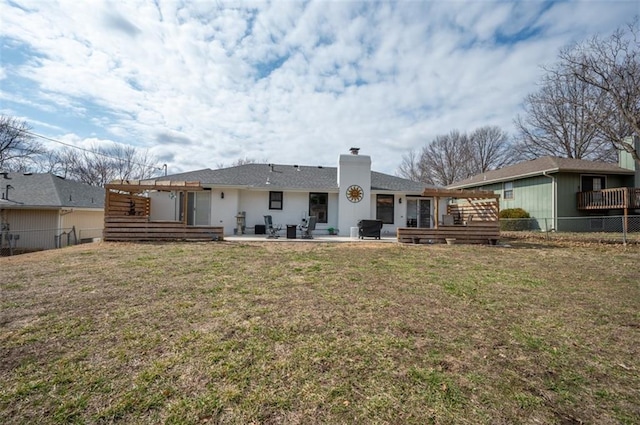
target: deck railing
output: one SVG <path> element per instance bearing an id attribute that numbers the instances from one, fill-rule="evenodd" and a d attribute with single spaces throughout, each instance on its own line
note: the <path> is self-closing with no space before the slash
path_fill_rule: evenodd
<path id="1" fill-rule="evenodd" d="M 630 188 L 624 187 L 620 188 L 603 189 L 599 191 L 577 192 L 577 202 L 579 210 L 592 210 L 613 209 L 636 208 L 640 208 L 640 188 Z"/>

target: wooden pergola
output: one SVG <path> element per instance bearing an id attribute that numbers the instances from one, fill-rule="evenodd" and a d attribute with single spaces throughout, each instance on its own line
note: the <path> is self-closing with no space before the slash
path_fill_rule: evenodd
<path id="1" fill-rule="evenodd" d="M 200 182 L 172 181 L 134 180 L 115 180 L 105 186 L 106 195 L 105 204 L 105 217 L 140 216 L 150 217 L 150 199 L 143 194 L 150 191 L 162 191 L 175 192 L 198 191 L 203 190 Z M 184 210 L 186 210 L 186 197 L 184 197 Z M 183 223 L 186 225 L 186 218 Z"/>
<path id="2" fill-rule="evenodd" d="M 399 242 L 412 243 L 444 243 L 447 239 L 462 243 L 490 244 L 496 243 L 500 236 L 499 221 L 499 195 L 488 191 L 478 191 L 451 189 L 425 189 L 421 196 L 434 198 L 434 214 L 433 227 L 405 227 L 397 229 L 397 237 Z M 446 213 L 441 216 L 440 207 L 440 202 L 443 198 L 457 201 L 448 203 Z"/>
<path id="3" fill-rule="evenodd" d="M 150 192 L 165 191 L 185 194 L 177 198 L 182 200 L 182 211 L 187 211 L 187 192 L 194 192 L 204 190 L 200 182 L 139 180 L 117 180 L 105 185 L 105 214 L 104 237 L 105 241 L 147 241 L 170 240 L 223 240 L 224 229 L 220 227 L 208 226 L 192 226 L 187 224 L 187 214 L 182 214 L 179 220 L 151 220 L 151 199 L 146 195 Z"/>

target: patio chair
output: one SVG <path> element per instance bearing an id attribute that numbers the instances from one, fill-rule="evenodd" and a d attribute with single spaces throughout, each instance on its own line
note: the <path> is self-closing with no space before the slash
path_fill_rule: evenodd
<path id="1" fill-rule="evenodd" d="M 276 233 L 282 229 L 281 224 L 276 227 L 273 226 L 272 216 L 270 215 L 265 215 L 264 217 L 265 225 L 265 229 L 267 233 L 267 238 L 277 238 L 280 236 Z"/>
<path id="2" fill-rule="evenodd" d="M 315 231 L 316 223 L 317 219 L 316 216 L 310 216 L 307 221 L 305 225 L 300 225 L 300 229 L 302 233 L 301 238 L 304 239 L 313 239 L 312 232 L 314 229 Z"/>

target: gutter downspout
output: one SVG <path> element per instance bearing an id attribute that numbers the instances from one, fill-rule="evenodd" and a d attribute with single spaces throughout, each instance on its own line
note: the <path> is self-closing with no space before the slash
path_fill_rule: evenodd
<path id="1" fill-rule="evenodd" d="M 556 177 L 547 174 L 547 171 L 543 171 L 542 175 L 551 179 L 552 180 L 551 185 L 551 196 L 552 194 L 551 202 L 552 226 L 553 226 L 551 230 L 557 231 L 557 181 Z M 550 229 L 546 229 L 547 232 Z"/>

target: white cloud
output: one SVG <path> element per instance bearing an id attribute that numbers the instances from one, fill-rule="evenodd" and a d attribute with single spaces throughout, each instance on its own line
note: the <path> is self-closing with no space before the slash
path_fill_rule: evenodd
<path id="1" fill-rule="evenodd" d="M 542 64 L 553 62 L 559 47 L 597 32 L 608 32 L 640 13 L 636 2 L 576 1 L 554 3 L 530 2 L 409 2 L 389 3 L 309 1 L 234 3 L 159 1 L 160 7 L 149 1 L 39 2 L 22 9 L 5 3 L 0 6 L 3 23 L 0 34 L 9 44 L 23 46 L 31 56 L 28 60 L 3 63 L 0 73 L 2 102 L 31 109 L 30 121 L 39 121 L 39 110 L 77 117 L 103 139 L 107 138 L 148 148 L 174 171 L 211 167 L 243 157 L 287 163 L 335 165 L 337 156 L 353 145 L 361 146 L 363 154 L 370 154 L 376 170 L 393 173 L 403 154 L 454 128 L 464 131 L 490 123 L 509 129 L 525 95 L 535 89 Z M 51 122 L 50 127 L 63 127 L 65 131 L 47 134 L 79 142 L 84 138 L 92 143 L 91 133 L 81 136 L 72 124 Z M 22 80 L 32 85 L 21 90 Z"/>

